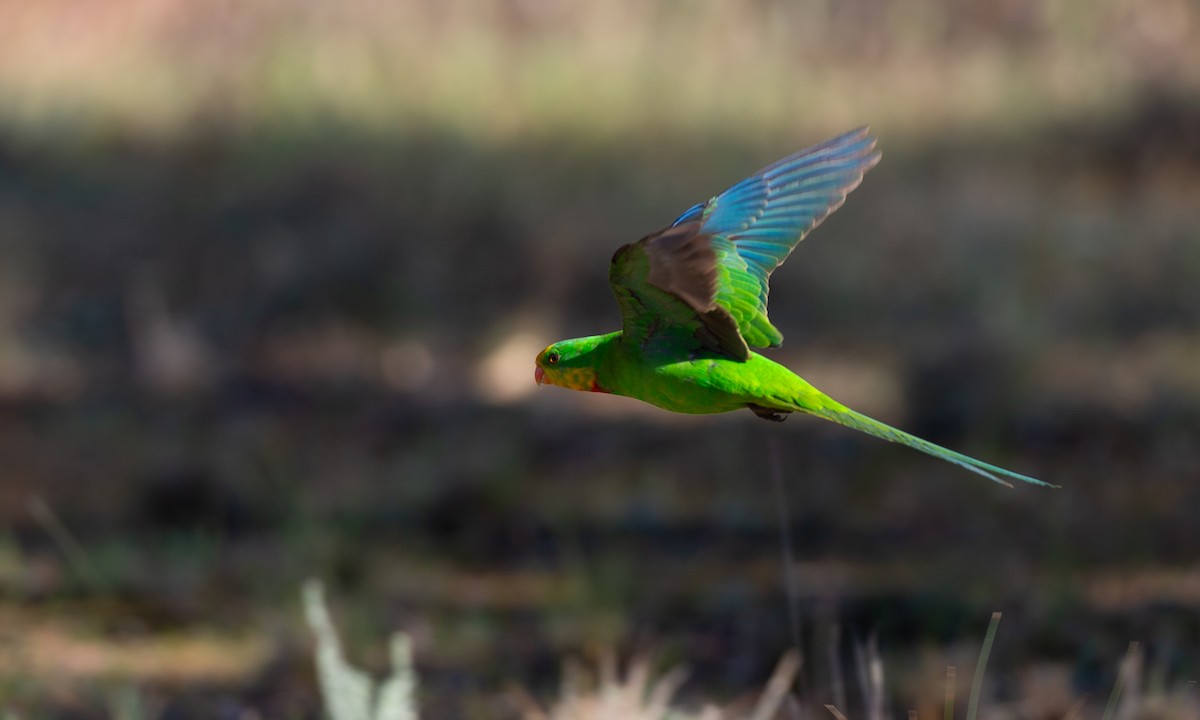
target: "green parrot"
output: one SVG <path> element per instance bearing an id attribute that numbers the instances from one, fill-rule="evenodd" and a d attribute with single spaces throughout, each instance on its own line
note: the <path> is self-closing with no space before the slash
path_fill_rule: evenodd
<path id="1" fill-rule="evenodd" d="M 622 329 L 607 334 L 564 340 L 548 346 L 536 357 L 535 382 L 576 390 L 609 393 L 635 398 L 672 412 L 695 414 L 721 413 L 745 408 L 766 420 L 781 421 L 792 412 L 808 413 L 875 436 L 920 450 L 1000 483 L 1010 479 L 1051 487 L 1048 483 L 960 454 L 889 426 L 842 405 L 783 366 L 749 349 L 780 346 L 783 335 L 768 321 L 768 278 L 807 234 L 839 206 L 881 156 L 865 126 L 783 158 L 714 197 L 687 210 L 668 227 L 618 249 L 612 259 L 608 276 L 622 315 Z"/>

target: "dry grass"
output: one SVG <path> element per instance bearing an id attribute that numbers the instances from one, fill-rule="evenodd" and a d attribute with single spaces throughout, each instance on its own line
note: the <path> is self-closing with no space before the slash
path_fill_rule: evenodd
<path id="1" fill-rule="evenodd" d="M 126 681 L 141 684 L 180 684 L 233 683 L 252 675 L 267 662 L 271 649 L 267 638 L 261 635 L 232 635 L 213 632 L 179 634 L 157 633 L 131 628 L 120 638 L 98 634 L 85 622 L 71 623 L 59 618 L 50 620 L 8 607 L 0 607 L 0 678 L 30 678 L 32 684 L 47 685 L 61 690 L 99 682 Z"/>
<path id="2" fill-rule="evenodd" d="M 551 132 L 610 136 L 656 129 L 673 133 L 730 128 L 791 134 L 798 124 L 829 132 L 870 119 L 892 131 L 940 132 L 953 127 L 1019 127 L 1059 116 L 1109 113 L 1148 87 L 1200 88 L 1200 43 L 1194 43 L 1200 12 L 1185 0 L 1112 0 L 1046 3 L 1032 0 L 962 4 L 938 0 L 898 3 L 657 3 L 624 0 L 602 3 L 569 3 L 562 0 L 463 0 L 396 3 L 328 3 L 265 0 L 251 4 L 191 3 L 184 0 L 130 0 L 120 4 L 0 1 L 0 92 L 8 121 L 39 128 L 45 123 L 83 125 L 87 134 L 121 130 L 166 137 L 199 123 L 303 125 L 318 116 L 390 133 L 428 124 L 485 140 Z"/>
<path id="3" fill-rule="evenodd" d="M 784 654 L 758 698 L 745 698 L 721 707 L 704 698 L 696 711 L 678 703 L 677 697 L 688 676 L 679 665 L 659 674 L 645 655 L 632 660 L 623 672 L 614 652 L 604 652 L 595 666 L 574 660 L 565 663 L 559 698 L 546 707 L 519 686 L 509 693 L 509 700 L 525 720 L 765 720 L 806 717 L 826 711 L 837 720 L 848 720 L 845 697 L 838 698 L 835 704 L 794 692 L 802 665 L 800 654 L 794 650 Z M 1144 653 L 1137 642 L 1131 643 L 1107 700 L 1102 706 L 1086 696 L 1075 697 L 1069 704 L 1064 702 L 1063 679 L 1047 671 L 1022 687 L 1029 695 L 1015 703 L 996 700 L 987 683 L 987 666 L 1000 625 L 1001 613 L 993 613 L 974 668 L 965 709 L 965 720 L 1019 717 L 1060 718 L 1071 720 L 1098 715 L 1104 720 L 1159 718 L 1166 720 L 1193 720 L 1200 716 L 1200 700 L 1194 691 L 1196 682 L 1168 683 L 1166 674 L 1157 670 L 1147 673 Z M 331 720 L 414 718 L 418 717 L 419 684 L 412 664 L 409 639 L 401 633 L 393 637 L 392 671 L 377 684 L 345 662 L 335 627 L 325 607 L 320 584 L 311 580 L 305 589 L 305 603 L 311 629 L 316 637 L 317 667 Z M 874 640 L 856 646 L 860 716 L 866 720 L 884 720 L 893 715 L 889 708 L 893 691 L 885 680 L 884 661 Z M 959 699 L 957 668 L 947 666 L 941 715 L 944 720 L 955 720 Z M 912 708 L 905 713 L 910 720 L 921 720 L 922 712 Z M 934 715 L 926 705 L 925 718 Z M 1039 686 L 1035 679 L 1050 680 Z"/>

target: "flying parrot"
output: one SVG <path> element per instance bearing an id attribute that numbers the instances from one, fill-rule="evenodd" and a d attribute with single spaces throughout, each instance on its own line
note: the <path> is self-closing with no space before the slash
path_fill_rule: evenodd
<path id="1" fill-rule="evenodd" d="M 549 346 L 536 356 L 535 381 L 575 390 L 608 393 L 639 399 L 668 411 L 693 414 L 721 413 L 746 408 L 764 420 L 781 421 L 792 412 L 808 413 L 892 442 L 904 444 L 1008 486 L 1007 479 L 1054 487 L 1049 484 L 955 452 L 889 426 L 842 405 L 783 366 L 749 349 L 780 346 L 783 336 L 768 320 L 767 309 L 769 277 L 805 236 L 838 207 L 882 156 L 865 126 L 783 158 L 705 202 L 691 207 L 668 227 L 618 249 L 612 259 L 608 277 L 622 314 L 622 328 L 615 332 L 560 341 Z"/>

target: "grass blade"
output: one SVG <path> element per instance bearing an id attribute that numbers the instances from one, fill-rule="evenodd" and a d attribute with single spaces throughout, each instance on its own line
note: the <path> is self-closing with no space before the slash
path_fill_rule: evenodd
<path id="1" fill-rule="evenodd" d="M 973 680 L 966 720 L 976 720 L 978 709 L 978 705 L 982 689 L 984 674 L 990 653 L 1002 614 L 998 612 L 993 612 L 983 644 Z"/>
<path id="2" fill-rule="evenodd" d="M 830 704 L 826 704 L 825 707 L 835 718 L 837 720 L 847 720 L 846 716 L 839 711 L 834 705 Z"/>
<path id="3" fill-rule="evenodd" d="M 754 711 L 750 716 L 751 720 L 769 720 L 774 717 L 788 695 L 789 690 L 801 666 L 801 657 L 797 649 L 792 649 L 782 657 L 771 677 Z"/>
<path id="4" fill-rule="evenodd" d="M 1123 688 L 1133 670 L 1139 643 L 1135 641 L 1130 643 L 1125 659 L 1122 664 L 1102 718 L 1106 720 L 1110 720 L 1114 717 Z"/>
<path id="5" fill-rule="evenodd" d="M 952 665 L 947 667 L 945 691 L 945 703 L 944 720 L 953 720 L 954 714 L 954 707 L 956 695 L 956 667 Z"/>

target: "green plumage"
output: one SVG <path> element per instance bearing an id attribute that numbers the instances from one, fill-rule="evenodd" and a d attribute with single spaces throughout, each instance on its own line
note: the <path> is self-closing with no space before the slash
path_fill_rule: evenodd
<path id="1" fill-rule="evenodd" d="M 1040 485 L 1048 484 L 951 451 L 855 412 L 832 399 L 783 366 L 748 349 L 780 345 L 783 337 L 767 318 L 768 277 L 806 234 L 837 207 L 880 157 L 864 127 L 778 161 L 713 198 L 688 210 L 669 227 L 617 250 L 610 268 L 610 281 L 623 315 L 622 331 L 562 341 L 546 348 L 537 358 L 536 381 L 579 390 L 606 392 L 636 398 L 672 412 L 695 414 L 719 413 L 748 408 L 765 419 L 780 420 L 793 411 L 807 413 L 922 451 L 1004 484 L 1007 478 Z"/>

